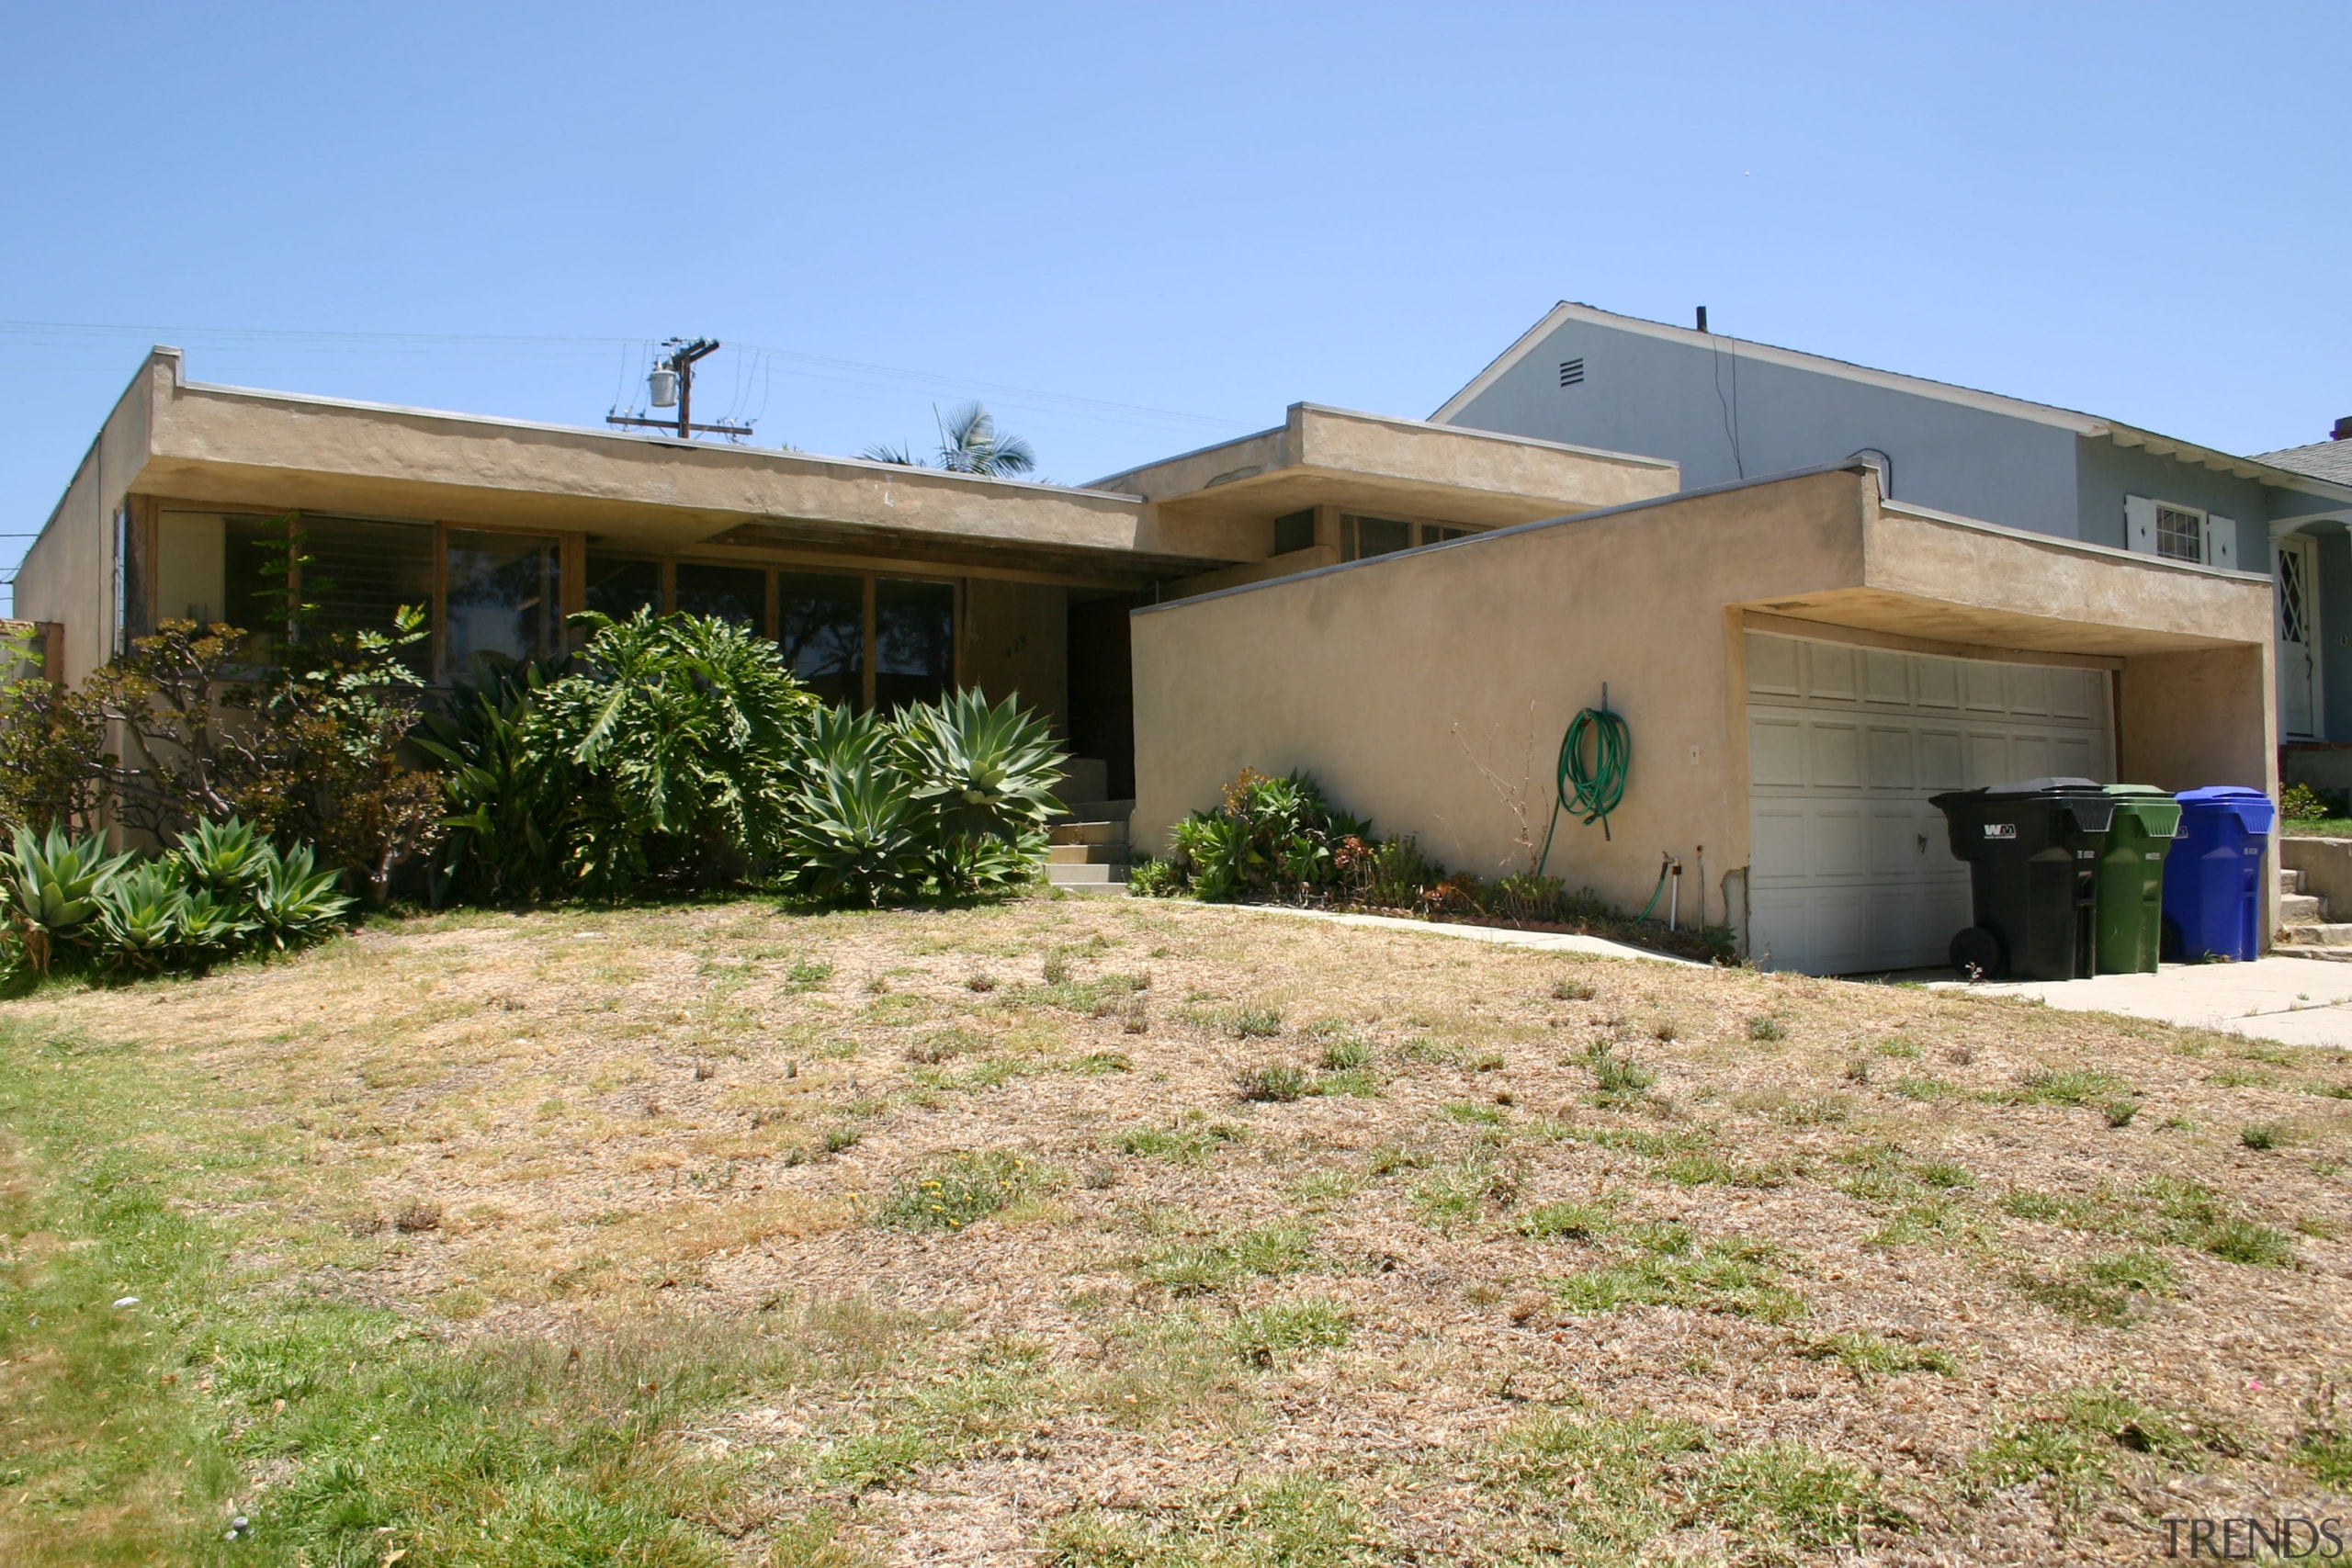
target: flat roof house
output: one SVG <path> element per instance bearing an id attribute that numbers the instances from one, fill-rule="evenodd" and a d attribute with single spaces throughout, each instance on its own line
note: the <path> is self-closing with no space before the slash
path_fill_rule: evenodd
<path id="1" fill-rule="evenodd" d="M 731 617 L 779 640 L 804 682 L 829 700 L 887 706 L 962 684 L 1021 697 L 1048 715 L 1077 756 L 1101 764 L 1072 787 L 1122 800 L 1134 794 L 1127 612 L 1155 599 L 1502 525 L 1666 493 L 1679 484 L 1671 462 L 1298 404 L 1278 427 L 1080 488 L 1025 482 L 863 460 L 208 385 L 189 380 L 179 351 L 157 347 L 131 379 L 17 573 L 17 615 L 47 626 L 51 666 L 74 682 L 166 616 L 262 627 L 260 570 L 285 513 L 300 512 L 310 557 L 302 589 L 327 623 L 383 626 L 402 603 L 430 611 L 429 680 L 462 677 L 473 659 L 548 656 L 567 645 L 566 615 L 589 608 L 624 615 L 643 605 Z"/>
<path id="2" fill-rule="evenodd" d="M 1241 769 L 1314 771 L 1339 803 L 1482 875 L 1525 865 L 1524 831 L 1498 777 L 1543 814 L 1560 730 L 1603 691 L 1633 727 L 1635 763 L 1611 834 L 1566 826 L 1550 870 L 1628 908 L 1641 904 L 1666 852 L 1702 874 L 1684 908 L 1736 930 L 1759 962 L 1831 974 L 1936 964 L 1967 915 L 1967 885 L 1928 797 L 1938 790 L 2061 773 L 2157 784 L 2276 784 L 2272 578 L 2199 554 L 1958 514 L 1889 480 L 1888 452 L 1690 488 L 1673 451 L 1634 456 L 1604 443 L 1295 404 L 1278 427 L 1071 488 L 862 461 L 191 383 L 175 350 L 156 349 L 117 405 L 18 575 L 18 615 L 46 624 L 51 666 L 74 680 L 164 615 L 259 625 L 253 595 L 274 520 L 299 509 L 311 556 L 302 592 L 330 617 L 380 625 L 403 602 L 431 609 L 430 677 L 564 648 L 568 612 L 650 605 L 731 616 L 777 639 L 806 682 L 829 698 L 881 706 L 963 684 L 1021 696 L 1050 716 L 1074 750 L 1072 795 L 1102 795 L 1149 848 Z"/>

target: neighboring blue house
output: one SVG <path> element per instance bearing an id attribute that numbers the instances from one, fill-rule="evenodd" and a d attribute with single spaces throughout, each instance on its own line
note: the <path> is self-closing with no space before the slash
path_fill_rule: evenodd
<path id="1" fill-rule="evenodd" d="M 2085 413 L 1724 336 L 1688 329 L 1562 302 L 1433 415 L 1434 422 L 1673 459 L 1692 489 L 1859 457 L 1877 468 L 1886 496 L 1910 507 L 2209 565 L 2271 573 L 2278 592 L 2278 730 L 2297 778 L 2346 785 L 2317 754 L 2297 759 L 2295 743 L 2352 742 L 2352 439 L 2248 459 Z"/>

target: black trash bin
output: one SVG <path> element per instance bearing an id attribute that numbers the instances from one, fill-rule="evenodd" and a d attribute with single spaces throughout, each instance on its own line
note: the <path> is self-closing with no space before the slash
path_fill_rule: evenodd
<path id="1" fill-rule="evenodd" d="M 1975 977 L 2064 980 L 2094 974 L 2096 874 L 2115 807 L 2114 799 L 2090 780 L 2044 778 L 1931 797 L 1947 818 L 1951 852 L 1971 865 L 1973 925 L 1953 937 L 1950 951 L 1952 966 Z"/>

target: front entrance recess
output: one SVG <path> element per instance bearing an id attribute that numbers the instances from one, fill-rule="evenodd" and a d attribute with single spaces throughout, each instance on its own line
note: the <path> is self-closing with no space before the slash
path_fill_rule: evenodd
<path id="1" fill-rule="evenodd" d="M 2318 645 L 2315 541 L 2306 536 L 2286 536 L 2274 540 L 2278 651 L 2278 716 L 2281 732 L 2288 739 L 2310 739 L 2318 738 Z"/>
<path id="2" fill-rule="evenodd" d="M 1939 792 L 2052 776 L 2115 780 L 2109 677 L 2106 670 L 1974 660 L 1752 633 L 1747 634 L 1750 801 L 1750 953 L 1761 966 L 1821 974 L 1852 974 L 1943 965 L 1951 935 L 1972 923 L 1968 868 L 1951 855 L 1945 819 L 1928 799 Z"/>

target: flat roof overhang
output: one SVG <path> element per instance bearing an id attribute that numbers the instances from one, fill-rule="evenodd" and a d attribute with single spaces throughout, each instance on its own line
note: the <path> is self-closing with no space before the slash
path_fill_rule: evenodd
<path id="1" fill-rule="evenodd" d="M 1100 487 L 1143 495 L 1168 524 L 1260 558 L 1271 547 L 1261 525 L 1272 517 L 1321 503 L 1376 514 L 1499 527 L 1665 495 L 1679 488 L 1679 467 L 1669 461 L 1303 403 L 1291 406 L 1284 425 L 1099 480 Z"/>
<path id="2" fill-rule="evenodd" d="M 1886 502 L 1863 510 L 1860 580 L 1732 605 L 1780 621 L 1810 622 L 1944 644 L 2115 658 L 2265 643 L 2272 634 L 2271 582 L 2264 574 L 2196 566 Z"/>
<path id="3" fill-rule="evenodd" d="M 1002 569 L 1127 586 L 1215 569 L 1233 559 L 1174 542 L 1136 496 L 997 479 L 853 459 L 181 383 L 176 355 L 158 354 L 147 452 L 129 487 L 133 493 L 209 506 L 292 509 L 581 533 L 614 548 L 669 552 L 694 547 L 818 548 L 878 558 Z"/>

